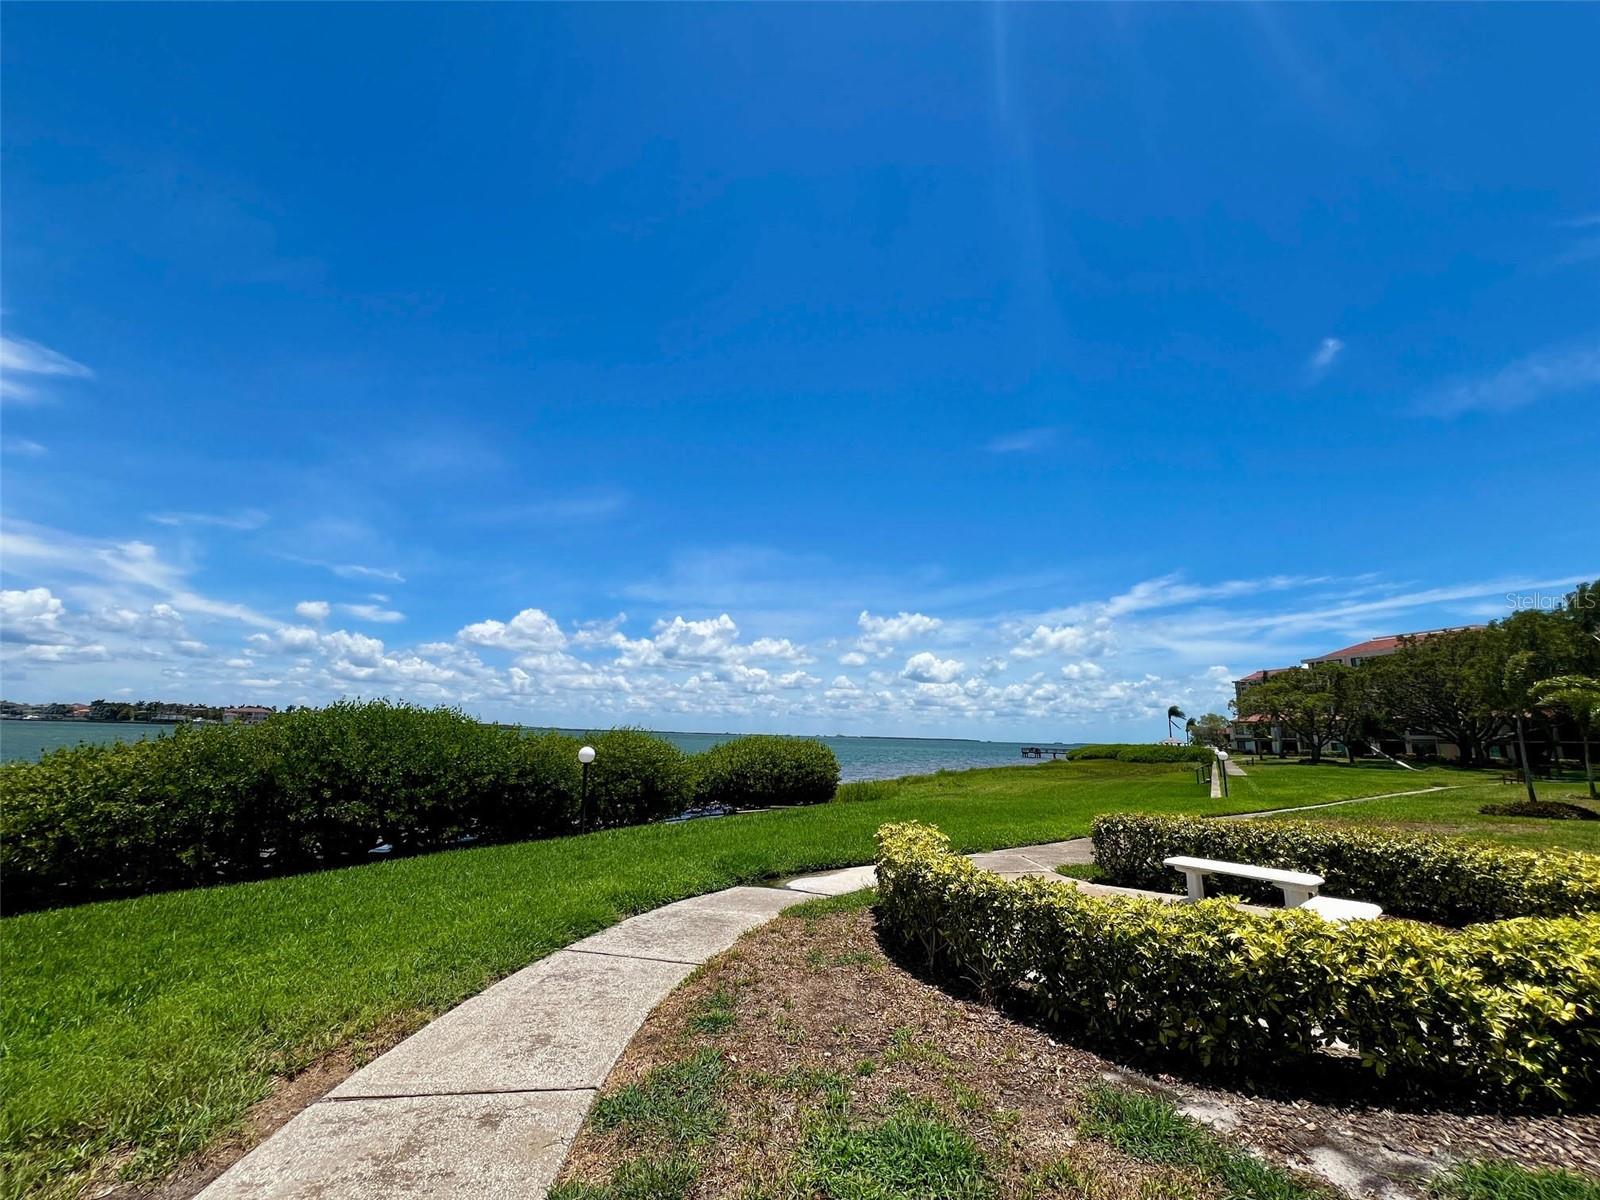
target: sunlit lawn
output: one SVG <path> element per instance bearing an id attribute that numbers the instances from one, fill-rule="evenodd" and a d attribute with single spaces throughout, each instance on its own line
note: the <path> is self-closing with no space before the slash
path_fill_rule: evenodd
<path id="1" fill-rule="evenodd" d="M 871 861 L 875 828 L 888 821 L 918 819 L 937 823 L 965 851 L 1082 836 L 1096 813 L 1108 811 L 1220 812 L 1370 795 L 1433 782 L 1395 769 L 1272 767 L 1237 781 L 1229 802 L 1212 802 L 1187 767 L 1060 763 L 944 774 L 905 781 L 879 799 L 454 852 L 279 880 L 173 893 L 20 916 L 0 922 L 6 976 L 0 1002 L 3 1195 L 74 1193 L 88 1170 L 116 1155 L 135 1176 L 154 1177 L 237 1122 L 277 1075 L 334 1047 L 418 1024 L 508 973 L 628 915 L 686 896 L 792 873 Z"/>
<path id="2" fill-rule="evenodd" d="M 1346 824 L 1382 824 L 1423 832 L 1484 839 L 1530 849 L 1557 847 L 1600 853 L 1600 820 L 1563 820 L 1485 815 L 1479 811 L 1485 804 L 1504 804 L 1526 798 L 1522 783 L 1501 783 L 1499 771 L 1469 772 L 1435 769 L 1415 786 L 1449 785 L 1448 791 L 1347 804 L 1274 818 Z M 1588 800 L 1585 782 L 1575 779 L 1551 781 L 1536 780 L 1535 787 L 1539 799 L 1562 801 L 1600 811 L 1600 805 Z M 1300 769 L 1292 765 L 1256 769 L 1250 781 L 1261 780 L 1269 792 L 1276 794 L 1279 776 Z"/>

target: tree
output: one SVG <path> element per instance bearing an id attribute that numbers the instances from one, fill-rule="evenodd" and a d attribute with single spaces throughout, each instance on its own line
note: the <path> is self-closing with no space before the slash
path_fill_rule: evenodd
<path id="1" fill-rule="evenodd" d="M 1178 705 L 1170 705 L 1167 711 L 1168 729 L 1168 736 L 1169 740 L 1174 739 L 1174 722 L 1180 720 L 1184 720 L 1186 715 Z"/>
<path id="2" fill-rule="evenodd" d="M 1369 673 L 1375 688 L 1376 706 L 1397 729 L 1418 731 L 1456 745 L 1462 766 L 1478 766 L 1484 759 L 1486 745 L 1506 729 L 1508 708 L 1503 691 L 1507 639 L 1501 626 L 1491 625 L 1483 629 L 1468 629 L 1404 639 L 1396 653 L 1365 663 L 1356 670 Z"/>
<path id="3" fill-rule="evenodd" d="M 1228 745 L 1228 720 L 1218 713 L 1207 713 L 1198 718 L 1188 720 L 1186 727 L 1190 742 L 1196 745 L 1224 748 Z"/>
<path id="4" fill-rule="evenodd" d="M 1598 798 L 1589 745 L 1592 734 L 1600 724 L 1600 679 L 1588 676 L 1572 674 L 1552 677 L 1535 683 L 1531 689 L 1538 704 L 1556 706 L 1569 714 L 1577 726 L 1582 747 L 1582 756 L 1589 795 L 1592 800 Z"/>
<path id="5" fill-rule="evenodd" d="M 1321 669 L 1327 665 L 1319 663 L 1317 667 L 1283 672 L 1253 687 L 1250 692 L 1250 707 L 1293 733 L 1303 746 L 1308 744 L 1311 763 L 1320 763 L 1322 746 L 1335 736 L 1334 729 L 1338 718 L 1337 701 L 1331 672 Z"/>

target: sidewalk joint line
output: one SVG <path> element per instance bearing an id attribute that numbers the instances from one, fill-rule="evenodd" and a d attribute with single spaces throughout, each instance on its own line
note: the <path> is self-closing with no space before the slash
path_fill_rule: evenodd
<path id="1" fill-rule="evenodd" d="M 599 1087 L 585 1085 L 568 1087 L 491 1088 L 455 1091 L 428 1091 L 366 1094 L 354 1095 L 325 1095 L 314 1103 L 343 1103 L 355 1101 L 484 1096 L 597 1092 Z"/>
<path id="2" fill-rule="evenodd" d="M 625 953 L 595 949 L 581 949 L 574 947 L 565 947 L 566 952 L 623 959 L 669 963 L 696 966 L 702 965 L 700 960 L 687 960 L 646 955 Z"/>

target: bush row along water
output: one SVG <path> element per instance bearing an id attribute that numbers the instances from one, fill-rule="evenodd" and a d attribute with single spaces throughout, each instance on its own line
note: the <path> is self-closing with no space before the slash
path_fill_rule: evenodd
<path id="1" fill-rule="evenodd" d="M 920 967 L 996 998 L 1009 997 L 1099 1044 L 1132 1056 L 1279 1079 L 1332 1050 L 1379 1078 L 1387 1090 L 1438 1096 L 1478 1095 L 1491 1102 L 1590 1103 L 1600 1091 L 1600 916 L 1514 919 L 1453 930 L 1407 921 L 1328 922 L 1306 911 L 1248 912 L 1219 899 L 1188 905 L 1136 898 L 1095 898 L 1048 880 L 1004 880 L 951 853 L 945 835 L 926 825 L 901 824 L 879 830 L 879 915 L 884 934 Z"/>
<path id="2" fill-rule="evenodd" d="M 578 825 L 581 781 L 577 738 L 557 733 L 531 733 L 482 724 L 453 709 L 427 709 L 378 701 L 290 711 L 256 725 L 189 727 L 161 740 L 61 749 L 35 762 L 0 766 L 0 866 L 8 911 L 45 904 L 252 878 L 365 859 L 379 843 L 409 853 L 474 841 L 516 840 L 570 832 Z M 739 808 L 814 803 L 832 799 L 840 771 L 833 752 L 821 743 L 774 736 L 741 737 L 693 757 L 641 730 L 619 729 L 597 735 L 588 788 L 590 827 L 633 824 L 675 816 L 697 803 Z"/>
<path id="3" fill-rule="evenodd" d="M 1092 830 L 1096 862 L 1116 885 L 1163 891 L 1182 890 L 1181 874 L 1162 865 L 1167 857 L 1184 855 L 1322 874 L 1328 894 L 1378 903 L 1389 913 L 1452 925 L 1522 916 L 1557 916 L 1600 909 L 1600 856 L 1561 850 L 1525 851 L 1464 840 L 1369 828 L 1343 828 L 1293 821 L 1228 821 L 1118 813 L 1097 818 Z M 1229 892 L 1254 900 L 1271 901 L 1282 896 L 1276 887 L 1229 877 L 1222 882 Z"/>
<path id="4" fill-rule="evenodd" d="M 1210 762 L 1214 760 L 1214 751 L 1207 746 L 1148 744 L 1093 744 L 1080 747 L 1069 752 L 1067 758 L 1074 761 L 1111 760 L 1130 763 L 1157 763 Z"/>

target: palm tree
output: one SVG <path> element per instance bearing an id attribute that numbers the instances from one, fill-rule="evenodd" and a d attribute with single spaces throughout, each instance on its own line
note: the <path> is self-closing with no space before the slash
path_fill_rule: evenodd
<path id="1" fill-rule="evenodd" d="M 1539 704 L 1558 706 L 1568 711 L 1572 716 L 1579 730 L 1589 796 L 1592 800 L 1598 798 L 1593 766 L 1589 749 L 1589 741 L 1595 728 L 1600 722 L 1600 679 L 1581 675 L 1566 675 L 1549 678 L 1534 684 L 1532 689 Z"/>
<path id="2" fill-rule="evenodd" d="M 1193 718 L 1187 718 L 1185 724 L 1186 739 L 1191 745 L 1194 741 L 1196 722 Z"/>
<path id="3" fill-rule="evenodd" d="M 1172 740 L 1174 735 L 1174 723 L 1179 720 L 1184 720 L 1186 715 L 1178 705 L 1170 705 L 1167 711 L 1168 729 L 1169 740 Z"/>

